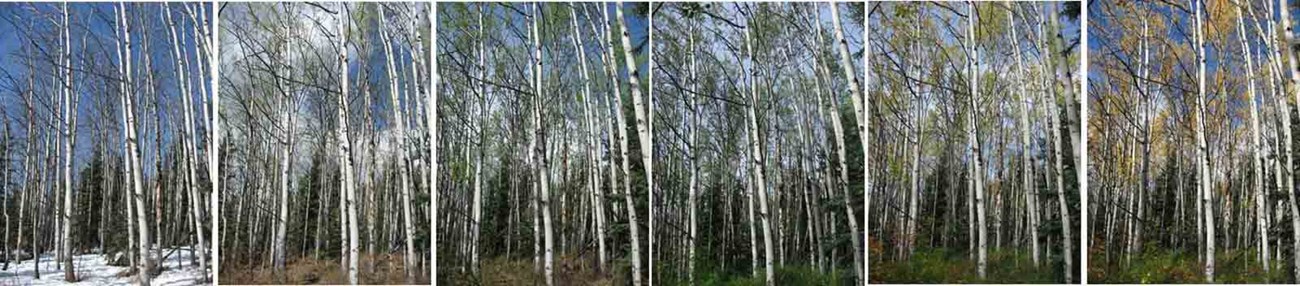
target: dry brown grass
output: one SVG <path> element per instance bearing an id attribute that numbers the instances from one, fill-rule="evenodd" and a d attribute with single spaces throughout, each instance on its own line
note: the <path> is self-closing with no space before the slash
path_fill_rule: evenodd
<path id="1" fill-rule="evenodd" d="M 271 268 L 263 268 L 259 266 L 229 266 L 222 264 L 220 279 L 222 285 L 251 285 L 282 284 L 297 285 L 320 284 L 331 285 L 348 283 L 346 270 L 340 264 L 339 260 L 319 260 L 306 257 L 292 260 L 286 263 L 286 269 L 282 275 L 274 272 Z M 363 255 L 360 262 L 359 283 L 364 284 L 378 284 L 397 285 L 406 284 L 405 274 L 402 255 L 394 254 L 381 254 L 379 255 Z M 415 284 L 429 285 L 428 273 L 417 273 Z M 366 269 L 374 261 L 374 270 Z"/>

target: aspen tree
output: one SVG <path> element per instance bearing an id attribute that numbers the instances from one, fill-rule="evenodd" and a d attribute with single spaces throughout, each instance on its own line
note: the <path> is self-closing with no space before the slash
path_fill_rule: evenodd
<path id="1" fill-rule="evenodd" d="M 4 149 L 0 153 L 0 162 L 3 162 L 3 166 L 0 166 L 0 176 L 3 176 L 3 181 L 0 181 L 0 212 L 3 212 L 3 216 L 5 221 L 4 240 L 4 252 L 3 256 L 4 262 L 2 270 L 8 270 L 10 261 L 13 259 L 12 245 L 10 243 L 10 221 L 9 202 L 12 198 L 12 194 L 9 187 L 10 183 L 10 171 L 9 158 L 11 150 L 11 135 L 8 117 L 3 111 L 0 111 L 0 117 L 5 118 L 4 125 L 3 141 L 0 145 L 0 149 Z M 101 230 L 101 250 L 102 248 L 103 235 Z"/>
<path id="2" fill-rule="evenodd" d="M 554 239 L 552 233 L 552 221 L 550 205 L 550 178 L 548 174 L 549 166 L 549 154 L 547 150 L 546 130 L 543 113 L 545 110 L 544 105 L 542 74 L 544 69 L 542 54 L 540 22 L 543 12 L 540 3 L 533 3 L 533 14 L 528 18 L 531 22 L 534 72 L 533 73 L 533 86 L 534 92 L 533 103 L 533 120 L 536 128 L 534 137 L 538 143 L 534 155 L 538 157 L 535 167 L 538 187 L 540 191 L 538 208 L 540 209 L 543 229 L 544 273 L 547 285 L 554 285 L 554 266 L 553 255 Z"/>
<path id="3" fill-rule="evenodd" d="M 430 139 L 430 189 L 429 194 L 431 199 L 429 207 L 431 230 L 437 229 L 436 225 L 438 217 L 437 211 L 438 201 L 438 175 L 439 171 L 438 150 L 438 94 L 441 90 L 439 85 L 437 41 L 438 26 L 437 11 L 438 3 L 431 3 L 428 17 L 432 26 L 430 30 L 431 38 L 429 42 L 430 56 L 430 91 L 427 99 L 429 103 L 425 106 L 429 109 L 425 116 L 430 129 L 429 133 Z M 436 282 L 438 261 L 437 253 L 438 245 L 438 231 L 432 231 L 430 235 L 432 239 L 431 262 L 431 280 Z"/>
<path id="4" fill-rule="evenodd" d="M 648 105 L 653 101 L 649 98 L 643 98 L 640 86 L 640 74 L 637 69 L 635 58 L 632 53 L 630 38 L 622 7 L 624 3 L 615 4 L 616 17 L 621 31 L 621 41 L 625 58 L 624 62 L 628 76 L 629 89 L 633 100 L 633 104 L 639 138 L 643 164 L 647 186 L 647 195 L 653 198 L 655 188 L 652 159 L 653 149 L 649 118 L 653 115 L 648 113 Z M 640 263 L 638 255 L 634 255 L 635 265 Z M 635 208 L 629 205 L 629 213 L 635 213 Z M 653 242 L 653 233 L 648 238 Z M 635 217 L 633 217 L 632 224 L 636 223 Z M 653 249 L 653 243 L 649 246 Z M 654 206 L 649 206 L 652 210 Z"/>
<path id="5" fill-rule="evenodd" d="M 859 135 L 865 163 L 869 149 L 870 142 L 867 127 L 867 119 L 869 107 L 869 103 L 863 96 L 863 89 L 859 87 L 857 75 L 853 66 L 842 26 L 840 22 L 837 5 L 832 1 L 829 5 L 831 9 L 831 15 L 836 42 L 838 43 L 841 65 L 849 85 L 851 99 L 855 112 L 855 116 L 858 122 Z M 856 276 L 860 283 L 866 281 L 864 271 L 862 234 L 866 232 L 860 232 L 857 221 L 857 216 L 851 202 L 846 179 L 844 193 L 846 211 L 851 233 L 851 240 L 853 244 L 854 258 Z M 869 174 L 864 174 L 864 197 L 870 188 Z M 864 173 L 869 172 L 864 167 Z"/>
<path id="6" fill-rule="evenodd" d="M 748 115 L 749 140 L 752 164 L 751 168 L 754 191 L 758 195 L 754 199 L 758 200 L 760 208 L 759 213 L 759 219 L 763 234 L 764 248 L 764 264 L 766 285 L 775 285 L 774 261 L 771 228 L 768 217 L 768 207 L 764 163 L 764 158 L 762 150 L 762 141 L 757 117 L 760 100 L 757 88 L 756 67 L 757 61 L 753 51 L 752 20 L 757 16 L 750 14 L 749 21 L 744 29 L 747 54 L 750 61 L 750 70 L 748 74 L 750 85 L 750 93 Z M 757 13 L 751 9 L 750 13 Z"/>
<path id="7" fill-rule="evenodd" d="M 137 138 L 138 134 L 136 129 L 134 96 L 129 89 L 133 83 L 130 73 L 132 71 L 130 26 L 126 19 L 127 12 L 125 3 L 118 3 L 118 28 L 122 31 L 120 40 L 119 59 L 123 64 L 121 69 L 124 80 L 120 81 L 120 87 L 122 94 L 123 112 L 126 120 L 124 127 L 127 152 L 126 156 L 130 157 L 130 167 L 135 214 L 136 227 L 138 232 L 138 241 L 139 268 L 137 272 L 137 282 L 141 285 L 150 285 L 153 263 L 149 253 L 151 248 L 151 237 L 147 222 L 147 208 L 144 204 L 143 176 L 142 171 L 140 149 Z"/>
<path id="8" fill-rule="evenodd" d="M 395 124 L 395 140 L 397 140 L 397 163 L 399 171 L 403 223 L 405 238 L 405 244 L 404 269 L 408 283 L 413 283 L 414 279 L 415 256 L 414 251 L 414 230 L 410 203 L 411 195 L 409 187 L 409 173 L 407 164 L 405 123 L 406 119 L 403 114 L 398 94 L 398 83 L 391 37 L 387 30 L 386 19 L 383 5 L 377 6 L 380 28 L 381 42 L 384 46 L 385 56 L 387 60 L 387 72 L 391 105 L 393 112 L 393 120 Z"/>
<path id="9" fill-rule="evenodd" d="M 73 159 L 72 155 L 75 144 L 76 120 L 77 113 L 75 100 L 72 89 L 73 81 L 72 75 L 70 30 L 68 17 L 70 13 L 66 1 L 63 5 L 63 32 L 64 44 L 62 58 L 62 63 L 64 71 L 63 94 L 63 150 L 63 202 L 61 240 L 61 247 L 63 251 L 64 281 L 69 282 L 78 281 L 73 260 L 70 238 L 72 231 L 73 194 L 72 187 L 72 171 Z"/>
<path id="10" fill-rule="evenodd" d="M 1195 47 L 1197 51 L 1198 79 L 1198 94 L 1196 101 L 1198 115 L 1196 119 L 1195 129 L 1198 152 L 1198 187 L 1205 226 L 1205 265 L 1204 272 L 1207 282 L 1214 282 L 1215 243 L 1211 181 L 1208 163 L 1210 156 L 1205 133 L 1206 109 L 1205 105 L 1206 89 L 1206 67 L 1205 44 L 1202 17 L 1204 2 L 1197 0 L 1192 0 L 1195 7 Z"/>
<path id="11" fill-rule="evenodd" d="M 1290 49 L 1286 49 L 1278 52 L 1285 54 L 1286 62 L 1289 63 L 1290 85 L 1287 92 L 1300 103 L 1300 64 L 1296 60 L 1295 54 Z M 1280 7 L 1280 13 L 1282 20 L 1281 24 L 1284 31 L 1284 43 L 1287 47 L 1296 42 L 1293 27 L 1289 5 L 1286 1 L 1280 1 L 1278 6 Z M 1291 215 L 1292 229 L 1300 229 L 1300 219 L 1295 219 L 1300 217 L 1300 210 L 1295 193 L 1294 186 L 1292 182 L 1288 180 L 1286 192 L 1290 201 L 1288 205 Z M 1300 255 L 1292 254 L 1295 279 L 1300 281 Z M 1292 250 L 1300 250 L 1300 232 L 1292 231 Z M 1291 148 L 1287 147 L 1287 166 L 1293 166 L 1292 161 Z M 1284 168 L 1289 176 L 1295 176 L 1291 168 Z M 1285 112 L 1288 118 L 1285 122 L 1290 122 L 1289 117 L 1289 111 Z M 1287 145 L 1292 144 L 1288 135 Z M 1284 109 L 1290 110 L 1289 103 Z M 1291 128 L 1287 128 L 1288 133 Z"/>
<path id="12" fill-rule="evenodd" d="M 1248 82 L 1247 90 L 1250 103 L 1251 155 L 1253 191 L 1255 196 L 1256 222 L 1257 229 L 1260 234 L 1259 241 L 1262 246 L 1267 248 L 1267 229 L 1264 222 L 1265 212 L 1264 208 L 1266 203 L 1263 188 L 1264 182 L 1263 173 L 1265 169 L 1262 165 L 1263 155 L 1263 147 L 1260 142 L 1260 133 L 1257 97 L 1255 87 L 1254 68 L 1251 49 L 1246 32 L 1244 8 L 1238 5 L 1237 9 L 1239 38 L 1246 67 L 1246 75 Z M 1260 259 L 1264 266 L 1265 271 L 1269 271 L 1267 259 Z M 1146 180 L 1144 171 L 1143 185 L 1145 185 Z M 1265 248 L 1264 253 L 1269 252 Z"/>
<path id="13" fill-rule="evenodd" d="M 984 171 L 982 167 L 982 150 L 978 130 L 977 116 L 975 114 L 978 110 L 977 99 L 979 86 L 978 81 L 979 75 L 977 39 L 976 38 L 977 12 L 974 1 L 968 1 L 969 10 L 968 19 L 969 60 L 968 67 L 970 71 L 968 76 L 969 86 L 967 120 L 967 134 L 970 151 L 972 169 L 971 178 L 975 200 L 977 235 L 977 270 L 980 278 L 986 278 L 987 258 L 987 234 L 985 228 L 987 222 L 985 213 L 983 183 Z"/>
<path id="14" fill-rule="evenodd" d="M 598 130 L 591 112 L 591 76 L 587 67 L 586 50 L 582 44 L 576 3 L 569 3 L 570 7 L 573 33 L 572 39 L 578 59 L 581 75 L 582 86 L 581 93 L 584 120 L 586 125 L 587 135 L 588 155 L 592 161 L 587 178 L 588 190 L 591 194 L 593 202 L 592 204 L 597 242 L 598 269 L 605 272 L 607 259 L 606 250 L 604 206 L 604 196 L 601 190 L 600 167 L 602 163 L 597 152 L 598 147 L 596 141 Z"/>
<path id="15" fill-rule="evenodd" d="M 166 23 L 167 23 L 172 41 L 172 49 L 174 60 L 176 64 L 176 73 L 179 80 L 179 87 L 182 93 L 184 121 L 183 128 L 188 136 L 183 139 L 185 147 L 185 152 L 186 189 L 188 193 L 191 210 L 191 214 L 194 218 L 194 232 L 198 245 L 198 253 L 200 265 L 200 269 L 207 269 L 207 257 L 206 238 L 202 233 L 202 213 L 199 208 L 199 193 L 196 188 L 197 180 L 196 170 L 197 166 L 196 161 L 198 154 L 196 143 L 198 139 L 194 126 L 194 118 L 191 101 L 192 91 L 186 76 L 188 72 L 185 62 L 181 61 L 182 57 L 181 51 L 182 45 L 177 35 L 176 25 L 173 19 L 169 4 L 163 4 Z"/>
<path id="16" fill-rule="evenodd" d="M 697 224 L 697 212 L 699 159 L 700 155 L 698 151 L 699 113 L 698 95 L 692 94 L 688 98 L 691 109 L 688 139 L 690 145 L 689 164 L 690 171 L 688 199 L 689 227 L 687 241 L 689 245 L 688 256 L 688 282 L 693 285 L 695 281 L 696 264 Z M 694 92 L 699 92 L 700 85 L 696 67 L 697 55 L 695 40 L 696 26 L 693 20 L 688 33 L 689 73 L 691 87 Z"/>
<path id="17" fill-rule="evenodd" d="M 295 134 L 297 106 L 295 92 L 284 87 L 283 81 L 278 76 L 275 80 L 275 85 L 282 90 L 279 102 L 280 121 L 279 126 L 282 132 L 281 151 L 279 166 L 278 195 L 278 212 L 274 225 L 274 235 L 271 242 L 272 254 L 271 258 L 274 271 L 278 274 L 280 279 L 284 279 L 287 275 L 285 266 L 287 254 L 285 249 L 289 211 L 289 191 L 293 186 L 293 157 L 295 153 Z M 282 39 L 280 55 L 276 68 L 282 68 L 292 74 L 292 70 L 287 62 L 293 55 L 292 45 Z"/>
<path id="18" fill-rule="evenodd" d="M 470 264 L 473 269 L 477 270 L 479 266 L 478 258 L 479 254 L 478 246 L 479 237 L 481 232 L 480 227 L 482 219 L 482 173 L 484 152 L 482 147 L 485 143 L 484 141 L 483 120 L 486 106 L 487 88 L 487 83 L 480 83 L 479 103 L 479 113 L 474 120 L 477 134 L 479 148 L 475 154 L 473 194 L 470 241 L 470 249 L 471 255 Z M 485 8 L 480 5 L 478 16 L 478 31 L 479 43 L 478 47 L 479 59 L 479 78 L 486 78 L 486 42 L 484 30 L 484 20 Z"/>
<path id="19" fill-rule="evenodd" d="M 604 32 L 606 43 L 606 59 L 607 72 L 612 81 L 611 87 L 614 91 L 615 105 L 610 107 L 615 111 L 616 126 L 611 126 L 617 132 L 623 179 L 624 199 L 629 220 L 629 230 L 631 250 L 631 255 L 633 286 L 642 286 L 641 269 L 642 270 L 639 239 L 639 229 L 636 209 L 632 195 L 628 149 L 628 136 L 624 130 L 626 126 L 622 109 L 623 103 L 621 88 L 618 81 L 617 62 L 611 24 L 615 19 L 607 18 L 612 12 L 608 5 L 602 1 L 603 13 L 606 17 L 604 22 Z"/>
<path id="20" fill-rule="evenodd" d="M 1037 197 L 1036 186 L 1034 182 L 1034 178 L 1030 138 L 1030 127 L 1029 114 L 1031 106 L 1031 97 L 1023 85 L 1018 85 L 1021 103 L 1020 118 L 1021 132 L 1022 172 L 1022 182 L 1025 194 L 1029 223 L 1031 254 L 1034 265 L 1038 266 L 1040 261 L 1039 256 L 1038 224 Z M 1024 70 L 1024 66 L 1015 19 L 1016 9 L 1010 9 L 1008 13 L 1008 25 L 1011 31 L 1011 41 L 1014 46 L 1014 50 L 1016 61 L 1017 79 L 1024 80 L 1026 75 Z M 1007 2 L 1009 6 L 1014 4 Z"/>
<path id="21" fill-rule="evenodd" d="M 344 200 L 345 212 L 340 214 L 345 216 L 346 226 L 346 254 L 348 277 L 349 284 L 355 285 L 359 283 L 358 275 L 359 255 L 359 241 L 355 185 L 353 177 L 354 173 L 350 125 L 348 119 L 350 113 L 348 95 L 349 91 L 348 44 L 351 20 L 347 3 L 340 3 L 339 29 L 339 42 L 340 92 L 338 97 L 337 122 L 337 132 L 340 149 L 340 163 L 343 187 L 341 196 Z"/>

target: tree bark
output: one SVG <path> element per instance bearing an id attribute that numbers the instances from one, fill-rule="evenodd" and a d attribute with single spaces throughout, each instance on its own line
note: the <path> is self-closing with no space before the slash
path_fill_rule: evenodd
<path id="1" fill-rule="evenodd" d="M 978 118 L 975 114 L 978 110 L 977 100 L 979 87 L 978 82 L 979 74 L 976 33 L 977 19 L 977 11 L 973 1 L 968 1 L 969 8 L 968 21 L 968 34 L 970 59 L 969 64 L 970 72 L 968 76 L 969 85 L 967 120 L 967 134 L 969 147 L 971 151 L 971 160 L 972 168 L 971 179 L 973 187 L 976 216 L 977 242 L 977 270 L 980 278 L 986 278 L 987 258 L 987 234 L 985 229 L 986 223 L 984 200 L 983 182 L 984 172 L 982 166 L 982 153 L 978 130 Z"/>
<path id="2" fill-rule="evenodd" d="M 359 239 L 356 200 L 356 194 L 354 178 L 354 160 L 353 162 L 350 125 L 348 120 L 350 112 L 348 96 L 349 91 L 348 44 L 351 20 L 349 14 L 340 14 L 339 35 L 340 46 L 339 56 L 341 92 L 338 98 L 337 123 L 337 132 L 339 137 L 340 153 L 340 163 L 343 187 L 341 196 L 344 201 L 344 213 L 341 214 L 346 222 L 346 241 L 342 244 L 346 247 L 348 279 L 349 284 L 355 285 L 359 283 L 358 275 L 359 255 Z M 350 12 L 346 3 L 341 3 L 344 9 L 341 9 L 340 13 Z"/>
<path id="3" fill-rule="evenodd" d="M 76 273 L 70 239 L 72 231 L 73 194 L 72 183 L 73 148 L 75 144 L 75 139 L 77 110 L 72 88 L 73 82 L 71 60 L 71 52 L 69 18 L 70 13 L 66 1 L 63 5 L 63 28 L 64 44 L 62 58 L 64 68 L 63 97 L 63 144 L 63 198 L 62 227 L 61 236 L 64 270 L 64 280 L 69 283 L 78 281 Z"/>
<path id="4" fill-rule="evenodd" d="M 129 168 L 131 173 L 136 226 L 138 233 L 138 245 L 139 265 L 137 282 L 141 285 L 150 285 L 151 275 L 153 264 L 149 252 L 151 248 L 151 237 L 147 222 L 147 208 L 144 204 L 145 193 L 143 189 L 143 177 L 141 165 L 141 153 L 138 141 L 138 133 L 135 127 L 135 101 L 131 87 L 133 83 L 130 73 L 132 71 L 130 26 L 126 19 L 127 12 L 125 3 L 119 3 L 117 19 L 118 28 L 122 31 L 119 53 L 119 58 L 122 63 L 121 72 L 125 79 L 119 82 L 119 86 L 122 91 L 123 112 L 126 119 L 124 128 L 127 154 L 131 159 Z"/>
<path id="5" fill-rule="evenodd" d="M 751 63 L 748 75 L 750 80 L 750 94 L 748 113 L 749 140 L 752 164 L 751 169 L 753 176 L 754 192 L 758 194 L 756 198 L 759 202 L 759 220 L 763 232 L 765 281 L 768 286 L 775 285 L 775 275 L 773 262 L 774 258 L 773 254 L 772 233 L 771 227 L 768 217 L 768 207 L 764 163 L 762 137 L 758 123 L 758 112 L 760 101 L 757 84 L 757 61 L 753 50 L 752 21 L 757 16 L 751 14 L 745 30 L 746 49 Z M 749 13 L 756 13 L 752 9 Z"/>
<path id="6" fill-rule="evenodd" d="M 543 113 L 545 109 L 542 105 L 544 104 L 542 74 L 543 70 L 540 21 L 542 10 L 540 3 L 533 3 L 534 13 L 528 17 L 531 24 L 534 71 L 533 76 L 534 93 L 533 104 L 533 120 L 536 125 L 535 136 L 537 151 L 534 155 L 539 157 L 535 166 L 538 187 L 540 191 L 538 208 L 540 209 L 543 227 L 544 243 L 544 273 L 547 285 L 554 285 L 554 264 L 553 257 L 554 239 L 552 233 L 552 220 L 550 206 L 549 177 L 548 172 L 549 168 L 548 161 L 546 130 Z"/>
<path id="7" fill-rule="evenodd" d="M 870 138 L 867 126 L 869 103 L 863 95 L 863 89 L 859 88 L 857 74 L 851 60 L 847 42 L 844 35 L 843 27 L 840 22 L 838 9 L 835 3 L 831 1 L 830 5 L 835 36 L 838 43 L 841 65 L 849 85 L 852 101 L 855 111 L 862 150 L 864 167 L 868 160 L 869 154 Z M 863 259 L 864 254 L 862 238 L 865 233 L 859 231 L 856 212 L 853 207 L 846 180 L 844 198 L 854 252 L 854 263 L 857 280 L 856 284 L 860 284 L 866 281 L 865 277 Z M 868 168 L 863 168 L 864 188 L 862 193 L 865 197 L 870 188 L 870 177 Z"/>
<path id="8" fill-rule="evenodd" d="M 1029 119 L 1032 98 L 1026 90 L 1024 84 L 1019 84 L 1019 90 L 1021 103 L 1020 118 L 1021 130 L 1022 172 L 1022 184 L 1026 197 L 1026 207 L 1028 214 L 1031 251 L 1031 255 L 1035 268 L 1040 264 L 1039 254 L 1038 225 L 1037 194 L 1033 170 L 1033 159 L 1030 132 L 1031 127 Z M 1024 64 L 1021 52 L 1015 19 L 1015 11 L 1009 11 L 1008 16 L 1008 25 L 1011 30 L 1011 40 L 1014 46 L 1017 69 L 1017 79 L 1023 81 L 1025 77 Z M 1017 5 L 1009 2 L 1008 5 Z"/>
<path id="9" fill-rule="evenodd" d="M 407 163 L 405 122 L 406 122 L 398 96 L 398 82 L 393 49 L 391 43 L 392 38 L 389 36 L 383 4 L 376 7 L 380 21 L 381 42 L 384 46 L 385 55 L 387 60 L 387 75 L 389 80 L 390 107 L 393 111 L 393 122 L 395 122 L 395 136 L 393 140 L 397 140 L 397 165 L 400 179 L 400 196 L 402 208 L 403 226 L 405 241 L 404 270 L 407 283 L 414 283 L 415 266 L 414 233 L 413 219 L 410 201 L 411 197 L 408 167 Z"/>

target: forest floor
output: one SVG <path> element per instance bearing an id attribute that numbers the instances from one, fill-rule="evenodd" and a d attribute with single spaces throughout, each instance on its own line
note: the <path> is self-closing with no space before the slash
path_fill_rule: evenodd
<path id="1" fill-rule="evenodd" d="M 533 261 L 529 259 L 519 259 L 513 260 L 502 257 L 486 259 L 481 262 L 481 274 L 477 276 L 450 269 L 441 268 L 439 281 L 454 285 L 540 285 L 545 284 L 545 277 L 542 273 L 533 271 Z M 608 265 L 613 272 L 602 275 L 588 259 L 582 257 L 560 256 L 555 258 L 554 279 L 558 285 L 629 285 L 628 263 L 623 260 L 611 260 Z"/>
<path id="2" fill-rule="evenodd" d="M 1133 257 L 1125 264 L 1123 256 L 1116 256 L 1113 262 L 1107 254 L 1099 251 L 1089 254 L 1089 283 L 1156 284 L 1197 284 L 1204 283 L 1204 264 L 1195 253 L 1173 249 L 1156 250 L 1148 247 L 1150 251 Z M 1241 250 L 1220 250 L 1216 256 L 1215 283 L 1228 283 L 1232 284 L 1243 283 L 1258 284 L 1291 282 L 1286 269 L 1282 268 L 1285 261 L 1275 261 L 1272 266 L 1273 271 L 1266 271 L 1254 257 L 1256 252 Z"/>
<path id="3" fill-rule="evenodd" d="M 263 267 L 259 265 L 249 266 L 222 265 L 220 279 L 220 284 L 288 284 L 295 285 L 318 284 L 327 284 L 331 285 L 348 284 L 348 278 L 346 270 L 340 264 L 340 260 L 330 259 L 315 259 L 311 257 L 305 257 L 289 260 L 285 266 L 286 270 L 283 277 L 274 272 L 271 267 Z M 359 264 L 359 284 L 388 284 L 393 285 L 406 284 L 403 256 L 399 254 L 387 255 L 362 255 Z M 414 284 L 428 284 L 429 273 L 416 273 L 416 280 Z M 373 260 L 374 270 L 366 268 Z"/>
<path id="4" fill-rule="evenodd" d="M 787 264 L 782 266 L 775 266 L 775 277 L 777 285 L 854 285 L 853 274 L 850 268 L 837 268 L 828 272 L 820 272 L 810 265 L 803 265 Z M 761 271 L 756 276 L 749 273 L 737 273 L 733 272 L 721 273 L 702 269 L 696 275 L 696 285 L 756 286 L 767 285 Z M 665 285 L 692 285 L 683 281 L 673 281 Z"/>
<path id="5" fill-rule="evenodd" d="M 135 284 L 136 278 L 128 266 L 111 266 L 106 256 L 101 254 L 85 254 L 74 256 L 75 270 L 80 281 L 74 284 L 87 285 L 130 285 Z M 0 271 L 0 285 L 68 285 L 64 280 L 64 271 L 56 268 L 56 258 L 52 253 L 40 257 L 41 279 L 34 279 L 35 270 L 31 260 L 16 261 L 9 265 L 9 270 Z M 204 275 L 198 266 L 191 263 L 192 254 L 187 248 L 163 250 L 164 254 L 171 253 L 161 266 L 163 271 L 152 279 L 153 285 L 199 285 Z"/>
<path id="6" fill-rule="evenodd" d="M 905 261 L 880 261 L 872 258 L 870 270 L 870 283 L 918 283 L 927 284 L 950 283 L 991 283 L 995 284 L 1014 283 L 1053 284 L 1062 281 L 1064 276 L 1060 271 L 1059 259 L 1044 259 L 1039 267 L 1034 267 L 1028 252 L 1010 248 L 990 249 L 988 255 L 987 277 L 983 279 L 979 278 L 976 263 L 965 250 L 935 249 L 917 249 L 911 258 Z M 873 252 L 873 258 L 879 258 L 879 254 Z"/>

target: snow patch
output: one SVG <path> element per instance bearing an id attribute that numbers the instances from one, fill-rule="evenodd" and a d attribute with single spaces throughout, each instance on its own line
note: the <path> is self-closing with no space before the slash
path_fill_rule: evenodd
<path id="1" fill-rule="evenodd" d="M 29 260 L 17 261 L 9 265 L 9 269 L 0 271 L 0 285 L 134 285 L 137 276 L 119 277 L 118 274 L 127 271 L 129 267 L 110 266 L 107 255 L 97 254 L 86 254 L 74 256 L 74 262 L 76 271 L 81 281 L 74 283 L 68 283 L 63 280 L 64 271 L 56 268 L 56 257 L 51 254 L 40 257 L 41 279 L 35 279 L 34 261 Z M 167 260 L 162 262 L 163 272 L 152 279 L 152 285 L 210 285 L 210 283 L 200 283 L 205 273 L 196 265 L 190 263 L 192 255 L 188 248 L 164 249 L 163 255 L 171 253 Z M 184 263 L 184 269 L 180 271 L 181 263 Z"/>

